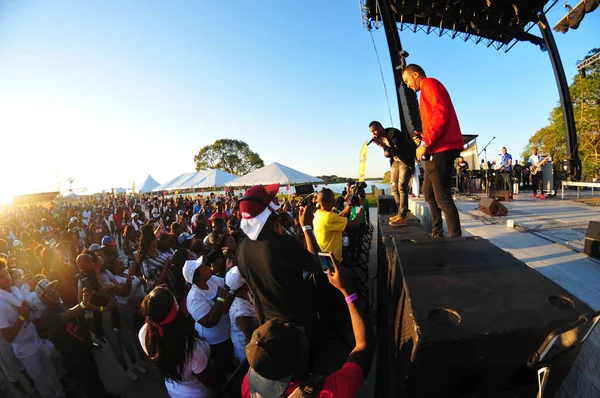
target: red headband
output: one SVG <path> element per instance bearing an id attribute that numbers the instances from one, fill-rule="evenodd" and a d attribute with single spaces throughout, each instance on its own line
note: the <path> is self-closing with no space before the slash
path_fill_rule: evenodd
<path id="1" fill-rule="evenodd" d="M 164 337 L 164 331 L 162 326 L 171 323 L 177 316 L 179 312 L 179 306 L 174 296 L 173 298 L 173 304 L 171 309 L 169 313 L 162 321 L 158 322 L 154 322 L 148 317 L 146 317 L 146 322 L 149 324 L 158 328 L 159 333 L 160 337 Z"/>

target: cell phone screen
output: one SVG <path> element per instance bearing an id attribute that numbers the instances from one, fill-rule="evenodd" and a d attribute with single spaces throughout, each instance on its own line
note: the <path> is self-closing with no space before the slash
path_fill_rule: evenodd
<path id="1" fill-rule="evenodd" d="M 334 272 L 334 268 L 332 259 L 329 253 L 319 253 L 319 257 L 322 270 L 326 274 L 328 269 L 329 269 Z"/>

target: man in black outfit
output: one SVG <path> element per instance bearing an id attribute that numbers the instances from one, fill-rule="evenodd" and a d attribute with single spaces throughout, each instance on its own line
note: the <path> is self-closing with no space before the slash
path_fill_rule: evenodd
<path id="1" fill-rule="evenodd" d="M 92 343 L 89 331 L 81 320 L 86 307 L 90 305 L 92 295 L 87 293 L 87 289 L 83 288 L 82 302 L 70 309 L 60 302 L 60 297 L 55 287 L 57 281 L 51 282 L 45 279 L 38 283 L 38 290 L 42 292 L 41 300 L 46 306 L 45 323 L 52 341 L 60 353 L 67 371 L 75 380 L 83 385 L 89 398 L 99 398 L 118 397 L 119 395 L 106 392 L 103 384 L 100 378 L 97 366 L 92 355 Z"/>
<path id="2" fill-rule="evenodd" d="M 252 292 L 260 322 L 275 318 L 288 322 L 305 326 L 309 329 L 314 329 L 317 323 L 316 304 L 303 277 L 303 272 L 314 272 L 322 274 L 317 257 L 318 247 L 312 231 L 312 211 L 301 211 L 300 224 L 308 226 L 303 228 L 309 250 L 305 249 L 295 238 L 286 234 L 281 235 L 276 230 L 276 225 L 279 215 L 275 212 L 279 207 L 273 200 L 278 190 L 278 185 L 256 186 L 248 190 L 240 200 L 240 211 L 242 215 L 241 228 L 248 237 L 241 242 L 236 251 L 235 260 L 241 274 L 247 282 Z"/>
<path id="3" fill-rule="evenodd" d="M 384 129 L 379 121 L 373 121 L 369 124 L 369 128 L 373 136 L 373 142 L 380 147 L 384 149 L 384 155 L 390 159 L 391 172 L 390 173 L 390 185 L 395 201 L 398 206 L 398 214 L 390 218 L 390 226 L 407 226 L 406 217 L 408 210 L 408 184 L 413 173 L 414 169 L 416 146 L 409 134 L 392 127 Z"/>

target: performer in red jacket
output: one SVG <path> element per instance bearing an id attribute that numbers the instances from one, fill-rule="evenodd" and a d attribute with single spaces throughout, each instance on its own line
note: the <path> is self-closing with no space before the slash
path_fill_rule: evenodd
<path id="1" fill-rule="evenodd" d="M 432 237 L 443 237 L 442 218 L 442 211 L 445 215 L 449 233 L 452 237 L 461 236 L 461 226 L 458 212 L 451 193 L 451 179 L 455 160 L 463 148 L 463 140 L 458 120 L 450 97 L 446 89 L 438 80 L 427 77 L 423 69 L 415 64 L 409 64 L 403 71 L 402 78 L 407 87 L 416 92 L 420 92 L 420 109 L 423 131 L 416 134 L 415 141 L 419 146 L 416 151 L 417 159 L 426 159 L 423 163 L 424 168 L 423 195 L 430 208 L 432 223 Z"/>

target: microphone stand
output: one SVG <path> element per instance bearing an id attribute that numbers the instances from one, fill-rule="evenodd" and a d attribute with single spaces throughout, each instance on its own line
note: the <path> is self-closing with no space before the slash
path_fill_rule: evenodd
<path id="1" fill-rule="evenodd" d="M 478 157 L 482 154 L 480 153 L 485 153 L 485 160 L 487 164 L 487 152 L 486 150 L 489 145 L 494 141 L 496 137 L 494 136 L 487 144 L 478 155 Z"/>
<path id="2" fill-rule="evenodd" d="M 494 136 L 486 145 L 478 155 L 478 157 L 482 154 L 480 153 L 484 153 L 486 165 L 488 166 L 488 170 L 486 170 L 486 196 L 490 195 L 489 194 L 489 165 L 487 159 L 487 152 L 486 150 L 489 145 L 494 141 L 496 137 Z"/>

